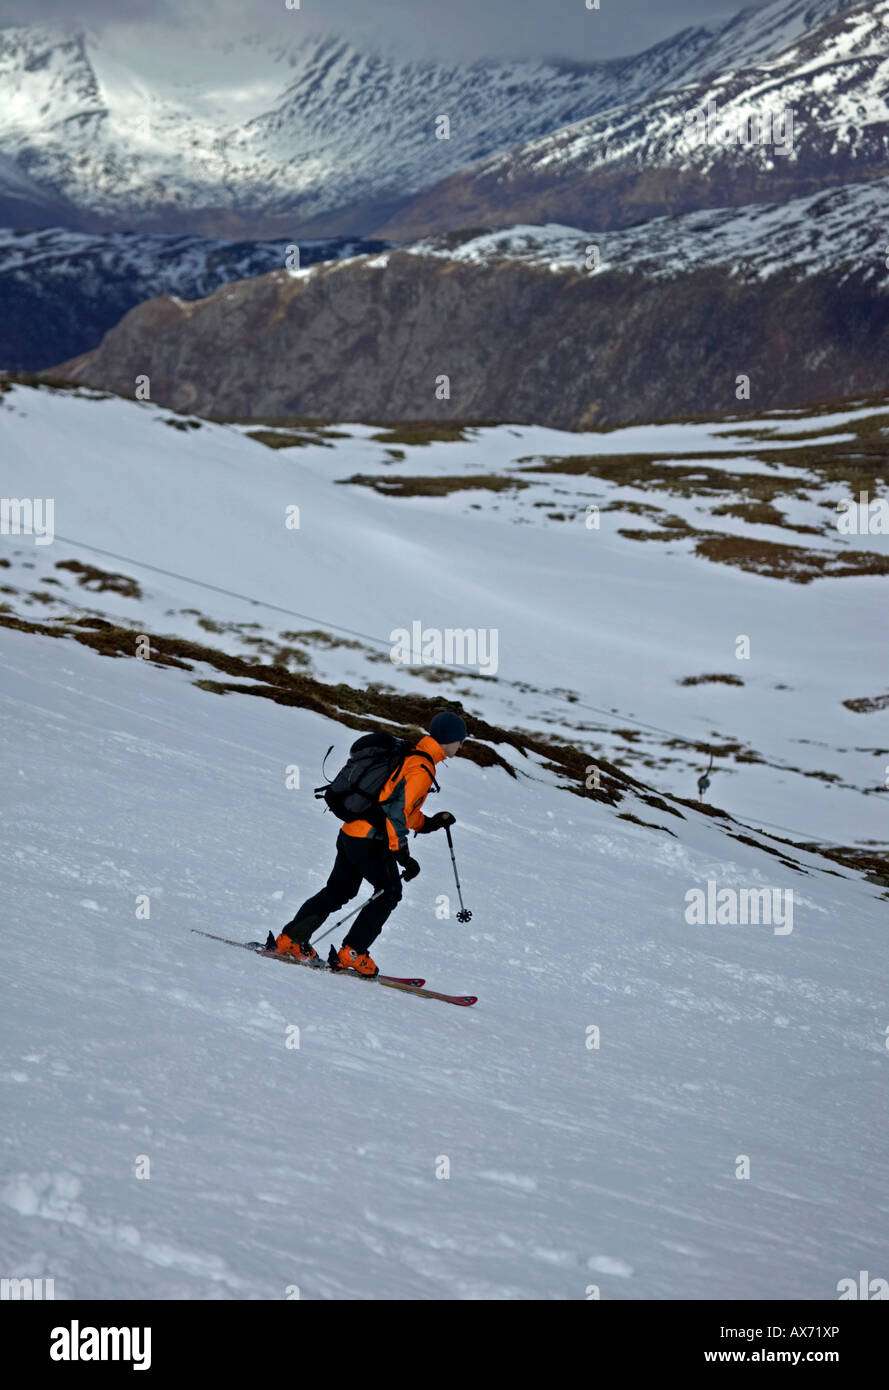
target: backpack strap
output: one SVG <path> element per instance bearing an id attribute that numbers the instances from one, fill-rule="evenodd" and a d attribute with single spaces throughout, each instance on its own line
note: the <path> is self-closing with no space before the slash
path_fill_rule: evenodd
<path id="1" fill-rule="evenodd" d="M 430 791 L 440 792 L 440 788 L 435 775 L 435 763 L 433 758 L 425 751 L 415 747 L 408 750 L 396 772 L 403 774 L 404 766 L 408 758 L 415 756 L 422 759 L 427 764 L 431 779 Z"/>
<path id="2" fill-rule="evenodd" d="M 430 790 L 437 792 L 441 791 L 435 775 L 435 763 L 433 758 L 424 750 L 414 748 L 409 752 L 408 757 L 412 756 L 416 756 L 422 759 L 428 764 L 431 776 L 431 785 Z"/>
<path id="3" fill-rule="evenodd" d="M 401 762 L 392 775 L 402 780 L 404 776 L 404 767 L 408 758 L 415 756 L 421 758 L 427 765 L 430 776 L 430 791 L 440 792 L 440 788 L 435 777 L 435 761 L 426 751 L 411 747 L 405 754 Z M 384 810 L 383 793 L 382 790 L 375 806 L 364 817 L 376 828 L 383 831 L 385 826 L 386 816 Z"/>

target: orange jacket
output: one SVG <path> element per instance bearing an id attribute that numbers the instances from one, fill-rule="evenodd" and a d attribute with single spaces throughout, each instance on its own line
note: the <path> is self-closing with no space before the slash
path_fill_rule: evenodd
<path id="1" fill-rule="evenodd" d="M 390 849 L 394 852 L 407 847 L 408 829 L 419 830 L 426 820 L 421 808 L 434 779 L 428 760 L 411 753 L 389 779 L 380 793 L 379 800 L 385 811 L 385 831 Z M 343 824 L 342 829 L 346 835 L 382 840 L 384 831 L 375 827 L 368 820 L 357 820 Z M 426 735 L 417 743 L 416 748 L 428 754 L 436 765 L 447 757 L 442 747 L 431 735 Z"/>

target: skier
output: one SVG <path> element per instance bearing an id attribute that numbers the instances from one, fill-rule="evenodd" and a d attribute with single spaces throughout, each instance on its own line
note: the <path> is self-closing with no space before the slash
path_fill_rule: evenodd
<path id="1" fill-rule="evenodd" d="M 420 873 L 420 866 L 408 851 L 407 830 L 425 834 L 455 824 L 455 817 L 447 811 L 426 817 L 420 809 L 435 779 L 433 766 L 457 754 L 468 733 L 463 719 L 453 712 L 441 711 L 432 718 L 428 731 L 388 780 L 377 798 L 383 811 L 378 825 L 366 819 L 346 822 L 338 833 L 335 864 L 324 888 L 304 902 L 276 939 L 276 951 L 307 961 L 318 957 L 309 940 L 330 914 L 358 895 L 363 878 L 382 893 L 362 909 L 349 931 L 338 954 L 338 966 L 371 977 L 380 972 L 367 951 L 402 897 L 400 865 L 406 882 Z"/>

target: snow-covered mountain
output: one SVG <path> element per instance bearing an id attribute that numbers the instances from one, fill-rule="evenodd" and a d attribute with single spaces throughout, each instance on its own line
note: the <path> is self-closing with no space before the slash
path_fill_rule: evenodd
<path id="1" fill-rule="evenodd" d="M 504 226 L 519 222 L 559 222 L 577 226 L 624 227 L 669 212 L 783 200 L 840 184 L 881 177 L 889 171 L 889 0 L 878 0 L 829 17 L 773 56 L 720 71 L 642 100 L 632 101 L 478 163 L 424 192 L 380 229 L 380 234 L 402 241 L 455 227 Z"/>
<path id="2" fill-rule="evenodd" d="M 786 488 L 790 520 L 811 525 L 819 504 L 794 477 L 805 451 L 885 428 L 885 407 L 564 438 L 543 429 L 477 431 L 463 439 L 402 446 L 397 468 L 437 482 L 476 470 L 531 478 L 535 502 L 479 488 L 398 497 L 342 477 L 355 471 L 392 480 L 394 442 L 360 427 L 305 436 L 299 448 L 267 449 L 238 429 L 172 417 L 150 405 L 10 386 L 0 396 L 4 486 L 19 497 L 55 497 L 55 542 L 0 534 L 0 847 L 6 907 L 1 949 L 4 1137 L 0 1193 L 0 1244 L 9 1276 L 54 1279 L 56 1299 L 489 1300 L 837 1299 L 839 1280 L 887 1269 L 884 1170 L 886 870 L 866 873 L 867 840 L 885 841 L 885 581 L 869 574 L 796 585 L 623 534 L 626 519 L 645 527 L 652 490 L 608 486 L 598 530 L 585 526 L 586 490 L 601 480 L 539 471 L 560 451 L 673 457 L 719 450 L 738 479 Z M 480 997 L 468 1011 L 274 964 L 193 935 L 191 927 L 246 941 L 276 929 L 326 876 L 335 832 L 311 795 L 325 749 L 374 724 L 407 728 L 452 701 L 468 713 L 472 743 L 440 773 L 471 923 L 457 924 L 451 862 L 437 835 L 413 845 L 423 867 L 374 949 L 382 968 Z M 418 617 L 427 626 L 497 628 L 501 663 L 493 677 L 391 663 L 387 632 Z M 723 744 L 707 805 L 696 805 L 677 735 L 707 744 L 718 730 Z M 791 842 L 846 831 L 864 844 L 857 866 Z M 743 894 L 777 905 L 774 922 L 730 920 Z M 744 428 L 764 432 L 791 462 L 760 465 Z M 722 917 L 693 921 L 688 896 L 713 884 Z M 549 518 L 545 497 L 574 509 L 570 522 Z M 701 494 L 668 501 L 692 517 Z M 749 634 L 750 659 L 737 659 L 737 632 Z"/>
<path id="3" fill-rule="evenodd" d="M 176 237 L 129 232 L 89 234 L 56 227 L 36 231 L 0 230 L 0 297 L 4 306 L 0 324 L 0 367 L 7 370 L 35 371 L 94 348 L 109 329 L 137 303 L 164 293 L 191 300 L 204 297 L 222 285 L 284 267 L 293 256 L 293 242 L 232 242 L 193 236 Z M 351 239 L 303 240 L 297 244 L 300 265 L 382 251 L 389 243 Z"/>
<path id="4" fill-rule="evenodd" d="M 263 49 L 250 40 L 228 45 L 231 62 L 245 53 L 251 65 L 248 83 L 236 67 L 228 92 L 214 70 L 212 97 L 198 74 L 163 85 L 138 73 L 138 54 L 120 54 L 107 39 L 82 31 L 67 36 L 43 27 L 0 30 L 0 149 L 43 188 L 74 201 L 87 227 L 145 226 L 181 230 L 226 232 L 249 226 L 253 234 L 282 236 L 302 230 L 323 216 L 327 223 L 379 220 L 414 191 L 480 157 L 614 103 L 625 88 L 637 95 L 666 82 L 704 38 L 685 35 L 657 47 L 638 62 L 559 66 L 540 62 L 475 64 L 469 67 L 395 62 L 357 51 L 343 40 L 314 36 L 293 47 Z M 435 139 L 435 118 L 448 112 L 454 126 L 449 140 Z"/>
<path id="5" fill-rule="evenodd" d="M 748 12 L 718 31 L 690 28 L 634 57 L 587 63 L 481 61 L 467 66 L 404 62 L 358 51 L 342 40 L 320 36 L 270 47 L 254 39 L 206 45 L 207 76 L 201 77 L 201 54 L 189 52 L 190 70 L 159 77 L 135 52 L 119 51 L 112 37 L 81 31 L 67 34 L 40 27 L 0 29 L 0 152 L 39 188 L 30 225 L 47 225 L 40 213 L 40 197 L 66 210 L 51 220 L 92 230 L 128 228 L 258 237 L 370 232 L 417 193 L 470 164 L 620 104 L 646 101 L 655 93 L 697 73 L 771 54 L 804 26 L 846 7 L 842 0 L 826 0 L 803 7 L 795 0 L 768 6 L 762 25 Z M 0 224 L 29 225 L 20 201 L 7 209 L 0 176 Z M 444 114 L 451 121 L 449 139 L 436 138 L 435 121 Z"/>

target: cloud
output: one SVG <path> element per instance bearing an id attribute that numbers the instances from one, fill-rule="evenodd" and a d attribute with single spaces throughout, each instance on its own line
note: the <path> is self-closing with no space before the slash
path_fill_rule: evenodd
<path id="1" fill-rule="evenodd" d="M 152 25 L 173 23 L 182 7 L 168 5 L 165 0 L 102 0 L 77 0 L 75 14 L 68 0 L 0 0 L 0 25 L 48 25 L 63 28 L 94 25 L 101 26 L 109 22 Z"/>
<path id="2" fill-rule="evenodd" d="M 300 9 L 288 9 L 281 0 L 189 0 L 75 0 L 73 20 L 71 0 L 0 0 L 0 25 L 44 23 L 69 29 L 73 24 L 132 33 L 135 43 L 152 36 L 162 46 L 185 27 L 193 36 L 207 35 L 215 41 L 257 32 L 272 42 L 292 43 L 305 33 L 332 32 L 361 47 L 377 47 L 406 56 L 465 61 L 481 57 L 530 57 L 563 56 L 586 60 L 637 52 L 690 24 L 719 24 L 744 7 L 738 0 L 601 0 L 601 10 L 588 10 L 583 0 L 437 0 L 324 0 L 302 0 Z"/>

